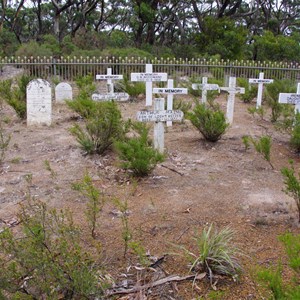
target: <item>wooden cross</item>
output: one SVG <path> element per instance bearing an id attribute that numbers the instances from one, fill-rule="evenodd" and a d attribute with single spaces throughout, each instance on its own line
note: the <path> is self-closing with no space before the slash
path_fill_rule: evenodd
<path id="1" fill-rule="evenodd" d="M 201 89 L 202 91 L 202 95 L 201 100 L 202 98 L 202 103 L 206 103 L 207 101 L 207 91 L 212 90 L 219 90 L 219 85 L 215 84 L 208 84 L 208 79 L 207 77 L 203 77 L 202 80 L 202 84 L 192 84 L 192 89 L 197 90 Z"/>
<path id="2" fill-rule="evenodd" d="M 257 97 L 256 108 L 259 108 L 261 106 L 262 100 L 263 88 L 263 84 L 268 84 L 273 83 L 273 79 L 264 79 L 264 74 L 262 71 L 260 74 L 259 72 L 259 77 L 258 79 L 254 78 L 249 78 L 249 83 L 256 84 L 258 84 L 258 90 Z"/>
<path id="3" fill-rule="evenodd" d="M 279 94 L 279 98 L 278 102 L 280 103 L 287 104 L 295 104 L 295 113 L 300 112 L 300 83 L 298 83 L 297 86 L 297 90 L 296 94 L 294 93 L 281 93 Z"/>
<path id="4" fill-rule="evenodd" d="M 137 120 L 141 122 L 155 122 L 154 127 L 154 148 L 158 150 L 160 153 L 164 153 L 164 126 L 163 122 L 172 121 L 181 121 L 183 118 L 183 112 L 179 110 L 164 110 L 165 102 L 164 98 L 154 98 L 154 111 L 141 111 L 137 112 Z"/>
<path id="5" fill-rule="evenodd" d="M 152 82 L 160 82 L 167 81 L 167 73 L 153 73 L 153 68 L 152 64 L 146 64 L 146 73 L 131 73 L 131 81 L 135 82 L 139 81 L 144 82 L 146 82 L 146 106 L 152 106 L 152 86 L 153 86 Z"/>
<path id="6" fill-rule="evenodd" d="M 155 88 L 153 89 L 153 93 L 163 94 L 167 94 L 167 109 L 168 111 L 173 109 L 173 95 L 183 94 L 187 94 L 188 93 L 188 89 L 186 88 L 174 88 L 174 80 L 172 79 L 168 79 L 167 88 Z M 167 127 L 172 126 L 172 121 L 167 121 Z"/>
<path id="7" fill-rule="evenodd" d="M 234 123 L 233 122 L 234 104 L 235 100 L 235 94 L 238 93 L 244 94 L 245 93 L 245 89 L 240 87 L 236 87 L 236 78 L 234 77 L 229 77 L 229 87 L 220 87 L 220 90 L 225 91 L 229 93 L 227 101 L 227 108 L 226 117 L 229 123 L 230 124 Z"/>

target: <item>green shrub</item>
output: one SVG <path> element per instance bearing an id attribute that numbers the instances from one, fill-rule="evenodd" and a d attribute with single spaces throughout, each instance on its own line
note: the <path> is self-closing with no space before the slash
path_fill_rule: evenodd
<path id="1" fill-rule="evenodd" d="M 45 57 L 43 56 L 49 57 L 53 55 L 53 52 L 45 45 L 41 45 L 39 44 L 35 41 L 30 41 L 30 42 L 22 44 L 20 46 L 14 55 L 24 57 L 22 56 L 31 57 L 35 57 L 39 56 L 40 57 Z"/>
<path id="2" fill-rule="evenodd" d="M 272 168 L 274 168 L 271 162 L 270 158 L 271 152 L 272 140 L 270 136 L 263 136 L 258 139 L 260 140 L 256 140 L 252 138 L 251 137 L 251 141 L 254 146 L 256 151 L 261 154 L 266 161 L 270 164 Z"/>
<path id="3" fill-rule="evenodd" d="M 184 114 L 184 116 L 186 116 L 188 112 L 192 107 L 192 103 L 188 101 L 180 99 L 175 99 L 173 103 L 173 110 L 181 110 Z"/>
<path id="4" fill-rule="evenodd" d="M 227 227 L 218 231 L 212 224 L 207 229 L 203 229 L 202 233 L 194 238 L 197 248 L 197 252 L 194 253 L 182 246 L 178 247 L 183 250 L 186 256 L 189 260 L 191 264 L 190 270 L 198 273 L 202 272 L 206 272 L 212 283 L 212 281 L 214 274 L 218 274 L 235 277 L 238 276 L 241 271 L 241 267 L 236 256 L 239 251 L 239 249 L 234 246 L 232 242 L 234 236 L 234 232 L 231 228 Z"/>
<path id="5" fill-rule="evenodd" d="M 284 177 L 285 191 L 288 194 L 293 197 L 296 203 L 298 211 L 299 222 L 300 224 L 300 183 L 298 178 L 296 177 L 294 168 L 292 160 L 291 162 L 290 160 L 291 168 L 285 167 L 281 169 L 281 172 Z M 300 172 L 298 175 L 300 176 Z"/>
<path id="6" fill-rule="evenodd" d="M 130 97 L 135 98 L 142 94 L 145 95 L 146 91 L 145 83 L 141 82 L 133 82 L 129 81 L 128 77 L 124 76 L 124 79 L 117 84 L 116 83 L 116 88 L 129 94 Z"/>
<path id="7" fill-rule="evenodd" d="M 281 104 L 278 102 L 279 94 L 280 93 L 291 93 L 295 92 L 295 88 L 292 82 L 288 80 L 275 80 L 273 83 L 266 85 L 264 96 L 266 100 L 267 105 L 271 108 L 271 122 L 276 122 L 282 114 L 284 110 L 286 105 Z"/>
<path id="8" fill-rule="evenodd" d="M 148 138 L 149 128 L 145 124 L 141 123 L 135 123 L 131 125 L 137 134 L 135 137 L 128 138 L 123 141 L 118 141 L 115 143 L 115 147 L 119 156 L 122 161 L 121 165 L 124 169 L 128 169 L 132 171 L 133 175 L 138 177 L 147 176 L 154 168 L 158 162 L 163 161 L 163 155 L 153 148 Z"/>
<path id="9" fill-rule="evenodd" d="M 6 229 L 0 233 L 0 264 L 5 272 L 0 272 L 0 295 L 1 299 L 89 299 L 100 298 L 107 286 L 106 282 L 101 276 L 103 273 L 103 265 L 100 259 L 92 255 L 86 247 L 81 245 L 84 240 L 84 235 L 80 228 L 76 227 L 70 213 L 60 212 L 48 209 L 45 203 L 34 200 L 30 200 L 22 208 L 20 215 L 21 225 L 23 230 L 22 233 L 14 234 L 10 229 Z"/>
<path id="10" fill-rule="evenodd" d="M 249 86 L 249 84 L 248 79 L 244 78 L 238 78 L 237 83 L 238 81 L 238 86 L 246 88 L 245 89 L 245 93 L 239 95 L 240 99 L 243 100 L 244 103 L 250 103 L 257 95 L 258 88 L 257 85 L 253 86 L 254 85 Z"/>
<path id="11" fill-rule="evenodd" d="M 300 250 L 300 235 L 298 234 L 287 233 L 278 237 L 283 244 L 288 258 L 288 263 L 293 272 L 293 276 L 289 280 L 283 279 L 283 267 L 280 261 L 275 268 L 260 268 L 257 273 L 257 277 L 258 281 L 263 283 L 266 287 L 272 294 L 272 299 L 279 300 L 293 300 L 300 299 L 300 288 L 299 284 L 300 266 L 300 260 L 299 256 Z"/>
<path id="12" fill-rule="evenodd" d="M 224 113 L 222 112 L 220 108 L 216 106 L 212 107 L 206 107 L 203 103 L 195 106 L 194 111 L 187 114 L 187 117 L 198 130 L 199 130 L 206 140 L 213 142 L 215 142 L 219 140 L 225 132 L 229 125 L 226 121 Z"/>
<path id="13" fill-rule="evenodd" d="M 300 150 L 300 114 L 298 111 L 295 115 L 295 116 L 291 132 L 290 143 L 290 144 L 299 154 Z"/>
<path id="14" fill-rule="evenodd" d="M 102 154 L 111 147 L 114 141 L 119 139 L 123 137 L 124 132 L 124 128 L 122 120 L 121 113 L 118 108 L 117 104 L 114 102 L 95 102 L 94 110 L 88 117 L 85 122 L 84 128 L 77 124 L 74 125 L 69 131 L 74 135 L 84 151 L 88 154 Z"/>

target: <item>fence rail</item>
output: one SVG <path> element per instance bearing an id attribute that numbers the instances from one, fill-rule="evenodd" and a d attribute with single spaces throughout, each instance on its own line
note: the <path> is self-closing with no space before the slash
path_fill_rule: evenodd
<path id="1" fill-rule="evenodd" d="M 5 66 L 11 66 L 19 69 L 23 69 L 31 75 L 37 77 L 48 79 L 57 77 L 61 80 L 73 81 L 76 77 L 90 74 L 95 77 L 96 74 L 106 74 L 106 68 L 112 68 L 114 74 L 122 74 L 129 77 L 131 72 L 145 72 L 145 64 L 149 63 L 153 64 L 153 72 L 167 72 L 171 78 L 178 79 L 178 77 L 187 77 L 198 78 L 204 76 L 213 77 L 218 80 L 222 80 L 229 76 L 249 78 L 257 78 L 260 72 L 265 72 L 265 78 L 280 79 L 289 79 L 295 82 L 300 81 L 300 63 L 272 62 L 264 62 L 243 60 L 239 61 L 194 59 L 189 60 L 185 59 L 159 58 L 150 59 L 138 57 L 129 58 L 101 57 L 79 57 L 81 58 L 71 57 L 54 58 L 52 57 L 39 57 L 35 58 L 31 57 L 6 57 L 0 59 L 0 76 Z"/>

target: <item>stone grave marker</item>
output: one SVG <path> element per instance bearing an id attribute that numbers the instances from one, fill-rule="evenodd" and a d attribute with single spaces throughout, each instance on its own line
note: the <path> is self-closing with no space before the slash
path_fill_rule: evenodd
<path id="1" fill-rule="evenodd" d="M 164 110 L 165 102 L 164 98 L 155 98 L 154 101 L 154 111 L 141 111 L 137 112 L 137 120 L 141 122 L 155 122 L 154 127 L 154 148 L 158 150 L 160 153 L 164 153 L 164 126 L 163 122 L 172 121 L 181 121 L 183 118 L 183 112 L 179 110 Z"/>
<path id="2" fill-rule="evenodd" d="M 273 79 L 264 79 L 264 73 L 262 72 L 260 73 L 259 74 L 259 78 L 249 78 L 249 83 L 252 84 L 258 84 L 258 90 L 257 97 L 256 108 L 259 108 L 261 106 L 262 100 L 263 88 L 263 84 L 268 84 L 273 83 Z"/>
<path id="3" fill-rule="evenodd" d="M 26 89 L 27 114 L 27 126 L 36 125 L 40 125 L 44 124 L 49 126 L 51 124 L 52 116 L 51 118 L 52 112 L 52 105 L 51 86 L 49 82 L 45 80 L 41 79 L 36 79 L 29 82 Z"/>
<path id="4" fill-rule="evenodd" d="M 152 104 L 152 90 L 153 86 L 152 82 L 162 82 L 167 81 L 167 73 L 153 73 L 153 68 L 152 64 L 146 64 L 146 73 L 131 73 L 131 81 L 136 82 L 146 82 L 146 106 L 151 106 Z"/>
<path id="5" fill-rule="evenodd" d="M 113 80 L 121 80 L 123 79 L 123 75 L 114 75 L 112 74 L 112 70 L 111 68 L 107 68 L 107 74 L 103 75 L 96 75 L 96 80 L 107 80 L 108 95 L 109 94 L 114 94 L 114 87 Z"/>
<path id="6" fill-rule="evenodd" d="M 73 100 L 73 93 L 71 85 L 67 83 L 63 82 L 61 83 L 59 83 L 55 88 L 55 101 L 58 102 L 62 102 L 66 100 Z"/>
<path id="7" fill-rule="evenodd" d="M 193 90 L 197 90 L 201 89 L 202 91 L 202 95 L 201 99 L 202 103 L 206 103 L 207 101 L 207 91 L 212 90 L 219 90 L 219 85 L 217 84 L 208 84 L 208 78 L 206 77 L 202 77 L 202 84 L 192 84 L 192 88 Z"/>
<path id="8" fill-rule="evenodd" d="M 297 86 L 297 92 L 295 93 L 280 93 L 279 96 L 279 103 L 288 104 L 294 104 L 295 106 L 295 113 L 300 112 L 300 83 L 298 83 Z"/>
<path id="9" fill-rule="evenodd" d="M 186 88 L 174 88 L 174 80 L 172 79 L 168 79 L 167 88 L 155 88 L 153 89 L 153 93 L 163 94 L 167 94 L 167 109 L 168 111 L 173 109 L 173 95 L 183 94 L 187 94 L 188 93 L 188 89 Z M 172 126 L 172 121 L 167 121 L 167 126 Z"/>
<path id="10" fill-rule="evenodd" d="M 227 106 L 226 117 L 229 123 L 230 124 L 234 123 L 233 122 L 234 104 L 235 100 L 235 94 L 238 93 L 244 94 L 245 93 L 245 89 L 240 87 L 236 87 L 236 78 L 234 77 L 229 77 L 229 87 L 220 87 L 220 90 L 225 91 L 229 93 L 227 101 Z"/>

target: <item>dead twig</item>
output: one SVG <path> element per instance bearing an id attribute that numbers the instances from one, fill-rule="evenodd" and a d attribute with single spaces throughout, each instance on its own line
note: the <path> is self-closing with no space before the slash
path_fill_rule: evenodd
<path id="1" fill-rule="evenodd" d="M 141 291 L 171 282 L 175 282 L 189 280 L 194 280 L 192 281 L 198 280 L 202 280 L 206 275 L 206 273 L 200 273 L 202 274 L 183 276 L 185 277 L 181 277 L 177 275 L 172 275 L 162 279 L 157 280 L 157 281 L 140 286 L 136 286 L 130 289 L 120 289 L 116 291 L 110 290 L 108 291 L 106 296 L 110 296 L 124 294 L 131 294 L 136 293 Z"/>
<path id="2" fill-rule="evenodd" d="M 178 174 L 181 176 L 184 176 L 184 174 L 174 169 L 162 164 L 161 166 L 165 168 Z"/>

